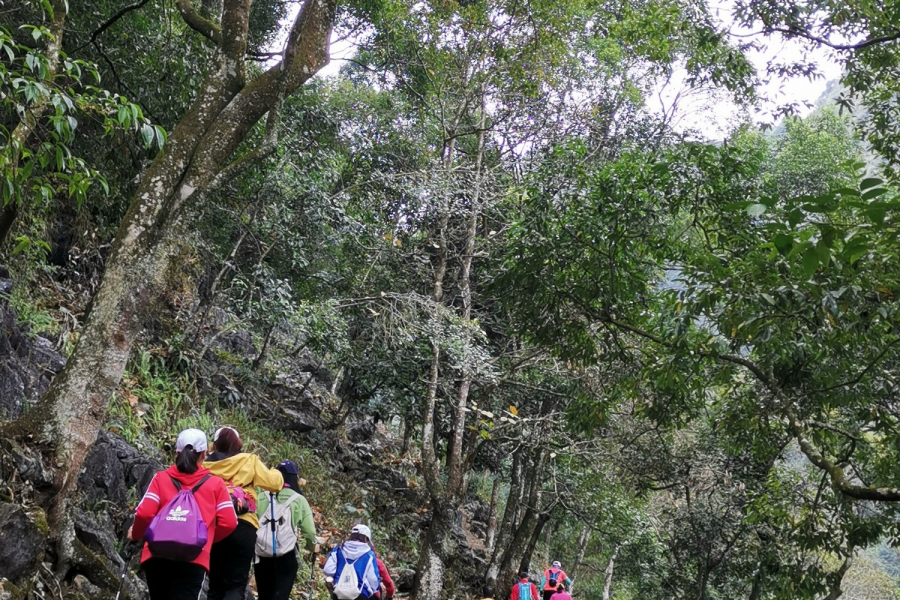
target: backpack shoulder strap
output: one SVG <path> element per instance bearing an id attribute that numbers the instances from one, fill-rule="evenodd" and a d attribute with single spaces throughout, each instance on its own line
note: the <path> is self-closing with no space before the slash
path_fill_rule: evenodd
<path id="1" fill-rule="evenodd" d="M 182 489 L 182 485 L 180 481 L 174 477 L 170 475 L 168 476 L 176 489 L 176 493 L 181 491 Z"/>
<path id="2" fill-rule="evenodd" d="M 195 494 L 206 481 L 212 477 L 212 474 L 208 474 L 202 478 L 191 490 L 191 492 Z"/>

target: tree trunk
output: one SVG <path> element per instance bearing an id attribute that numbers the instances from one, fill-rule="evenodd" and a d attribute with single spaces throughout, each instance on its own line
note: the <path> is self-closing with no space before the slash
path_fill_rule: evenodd
<path id="1" fill-rule="evenodd" d="M 405 457 L 409 454 L 409 450 L 411 444 L 414 426 L 412 415 L 408 414 L 404 416 L 403 425 L 402 443 L 401 448 L 400 456 Z"/>
<path id="2" fill-rule="evenodd" d="M 616 547 L 610 557 L 604 573 L 604 584 L 602 600 L 609 600 L 610 596 L 610 592 L 614 569 L 615 560 L 618 552 L 618 547 Z"/>
<path id="3" fill-rule="evenodd" d="M 838 571 L 829 575 L 829 579 L 831 580 L 831 588 L 828 594 L 821 599 L 823 600 L 838 600 L 843 594 L 842 585 L 844 577 L 852 565 L 853 561 L 852 555 L 846 557 Z"/>
<path id="4" fill-rule="evenodd" d="M 530 483 L 530 492 L 525 505 L 525 512 L 510 543 L 504 548 L 499 564 L 498 578 L 502 586 L 515 580 L 516 572 L 524 554 L 527 543 L 536 524 L 542 495 L 541 486 L 538 482 L 543 476 L 547 461 L 548 453 L 542 449 L 536 452 L 536 456 L 526 478 Z"/>
<path id="5" fill-rule="evenodd" d="M 525 572 L 530 572 L 532 559 L 535 550 L 542 533 L 545 527 L 550 520 L 551 516 L 551 511 L 539 514 L 538 516 L 520 563 L 519 570 Z"/>
<path id="6" fill-rule="evenodd" d="M 498 577 L 503 550 L 508 546 L 509 541 L 513 535 L 518 522 L 517 517 L 524 488 L 522 475 L 524 468 L 522 457 L 524 452 L 516 452 L 513 456 L 510 477 L 510 488 L 504 513 L 494 546 L 485 578 L 488 585 L 495 585 Z"/>
<path id="7" fill-rule="evenodd" d="M 273 323 L 268 330 L 263 342 L 259 355 L 255 359 L 252 364 L 252 370 L 256 371 L 260 369 L 265 363 L 267 356 L 268 349 L 270 344 L 271 338 L 276 327 L 276 323 Z"/>
<path id="8" fill-rule="evenodd" d="M 453 525 L 456 519 L 456 510 L 453 504 L 445 501 L 436 503 L 432 501 L 432 519 L 424 538 L 416 572 L 415 589 L 415 597 L 422 599 L 440 599 L 442 593 L 446 564 L 455 546 L 454 541 Z"/>
<path id="9" fill-rule="evenodd" d="M 495 477 L 493 484 L 492 489 L 487 532 L 486 533 L 485 546 L 488 555 L 492 555 L 496 539 L 497 527 L 497 514 L 499 498 L 500 486 L 501 481 L 499 477 Z"/>
<path id="10" fill-rule="evenodd" d="M 267 135 L 267 145 L 228 165 L 227 161 L 251 131 L 252 126 L 328 62 L 328 42 L 335 14 L 336 0 L 306 0 L 288 36 L 283 61 L 247 84 L 244 67 L 250 0 L 227 0 L 222 11 L 221 25 L 205 23 L 187 1 L 177 2 L 188 24 L 217 42 L 218 47 L 211 69 L 189 110 L 170 134 L 165 151 L 159 154 L 142 180 L 119 229 L 103 277 L 75 349 L 66 366 L 24 424 L 53 450 L 58 470 L 56 503 L 51 521 L 55 525 L 60 522 L 84 460 L 101 427 L 112 394 L 119 383 L 133 345 L 158 294 L 176 241 L 190 229 L 207 191 L 216 189 L 225 179 L 242 170 L 274 147 L 274 139 Z M 277 124 L 277 110 L 270 115 L 270 125 Z"/>
<path id="11" fill-rule="evenodd" d="M 571 576 L 573 586 L 579 575 L 580 568 L 583 562 L 587 547 L 590 541 L 590 536 L 592 532 L 593 522 L 588 522 L 583 525 L 583 528 L 579 536 L 577 552 L 575 559 L 572 565 Z"/>

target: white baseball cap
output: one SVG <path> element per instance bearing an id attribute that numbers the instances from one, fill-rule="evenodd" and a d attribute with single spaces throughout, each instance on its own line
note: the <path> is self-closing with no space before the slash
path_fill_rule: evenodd
<path id="1" fill-rule="evenodd" d="M 561 569 L 561 564 L 559 561 L 555 561 L 552 563 L 552 567 L 555 568 Z"/>
<path id="2" fill-rule="evenodd" d="M 201 430 L 192 428 L 184 430 L 178 436 L 176 444 L 176 452 L 181 452 L 186 446 L 190 445 L 197 452 L 202 452 L 207 450 L 207 439 L 205 433 Z"/>
<path id="3" fill-rule="evenodd" d="M 370 528 L 364 524 L 357 524 L 351 529 L 351 533 L 357 533 L 365 536 L 370 539 L 372 537 Z"/>

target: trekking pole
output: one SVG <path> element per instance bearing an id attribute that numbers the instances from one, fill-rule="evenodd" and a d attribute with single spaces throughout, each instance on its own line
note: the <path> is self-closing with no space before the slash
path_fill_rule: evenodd
<path id="1" fill-rule="evenodd" d="M 120 579 L 120 583 L 114 600 L 119 600 L 124 588 L 125 581 L 128 573 L 130 563 L 136 553 L 136 549 L 141 549 L 141 544 L 133 541 L 128 541 L 125 548 L 125 553 L 124 564 Z"/>
<path id="2" fill-rule="evenodd" d="M 311 556 L 310 577 L 310 583 L 309 600 L 313 600 L 314 596 L 315 582 L 315 575 L 316 559 L 317 555 L 314 549 Z"/>

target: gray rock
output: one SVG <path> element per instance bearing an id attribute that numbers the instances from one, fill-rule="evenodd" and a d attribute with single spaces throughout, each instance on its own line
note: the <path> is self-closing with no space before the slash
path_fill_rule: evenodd
<path id="1" fill-rule="evenodd" d="M 12 292 L 13 285 L 12 280 L 4 278 L 0 278 L 0 295 L 6 295 Z"/>
<path id="2" fill-rule="evenodd" d="M 85 461 L 79 480 L 79 487 L 89 501 L 95 502 L 106 500 L 121 506 L 126 506 L 129 500 L 134 500 L 141 497 L 155 473 L 164 468 L 158 457 L 149 457 L 132 447 L 122 437 L 106 432 L 101 432 L 98 439 Z"/>
<path id="3" fill-rule="evenodd" d="M 281 407 L 281 416 L 283 417 L 277 424 L 277 429 L 284 430 L 295 431 L 300 433 L 304 433 L 312 431 L 316 429 L 315 420 L 309 415 L 293 409 L 285 407 Z"/>
<path id="4" fill-rule="evenodd" d="M 15 583 L 24 579 L 37 568 L 38 562 L 43 553 L 47 540 L 38 527 L 20 505 L 6 503 L 0 503 L 0 575 Z"/>
<path id="5" fill-rule="evenodd" d="M 404 569 L 398 574 L 394 580 L 397 592 L 402 593 L 407 593 L 412 592 L 415 583 L 416 571 L 411 569 Z"/>
<path id="6" fill-rule="evenodd" d="M 39 337 L 33 338 L 27 335 L 18 324 L 14 313 L 0 303 L 0 418 L 14 419 L 22 415 L 27 403 L 37 401 L 49 387 L 52 377 L 64 367 L 66 358 L 58 352 L 50 341 Z"/>
<path id="7" fill-rule="evenodd" d="M 348 426 L 346 431 L 348 440 L 353 443 L 361 443 L 369 441 L 375 436 L 376 428 L 374 424 L 370 421 L 363 421 L 358 423 Z"/>

